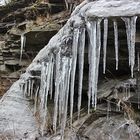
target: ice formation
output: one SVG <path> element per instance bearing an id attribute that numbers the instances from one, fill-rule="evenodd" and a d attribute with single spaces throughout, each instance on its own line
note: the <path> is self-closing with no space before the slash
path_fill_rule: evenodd
<path id="1" fill-rule="evenodd" d="M 113 21 L 114 27 L 114 36 L 115 40 L 114 38 L 115 46 L 115 53 L 116 57 L 115 55 L 116 61 L 116 70 L 118 70 L 118 60 L 119 62 L 118 57 L 119 59 L 118 52 L 118 46 L 119 48 L 118 43 L 118 28 L 117 21 L 115 20 Z"/>
<path id="2" fill-rule="evenodd" d="M 23 50 L 25 46 L 26 41 L 26 37 L 23 33 L 21 36 L 21 44 L 20 57 L 20 63 L 22 60 Z"/>
<path id="3" fill-rule="evenodd" d="M 87 30 L 89 38 L 89 46 L 88 50 L 89 54 L 89 76 L 88 99 L 88 113 L 90 113 L 90 109 L 91 105 L 96 109 L 97 101 L 97 94 L 98 74 L 98 70 L 100 61 L 101 39 L 101 23 L 103 19 L 104 28 L 103 33 L 103 73 L 105 73 L 106 69 L 107 46 L 108 34 L 108 24 L 109 20 L 105 17 L 101 17 L 99 18 L 95 18 L 89 19 L 87 17 L 86 21 L 85 26 L 78 27 L 73 30 L 73 42 L 71 46 L 71 57 L 63 56 L 62 51 L 63 53 L 62 47 L 58 47 L 55 52 L 55 54 L 49 54 L 49 60 L 45 62 L 45 61 L 42 62 L 40 92 L 38 87 L 35 93 L 35 103 L 34 112 L 36 112 L 37 97 L 38 91 L 41 101 L 41 106 L 44 110 L 44 119 L 42 127 L 42 133 L 45 128 L 47 112 L 47 108 L 48 94 L 51 98 L 54 91 L 54 109 L 53 128 L 56 133 L 57 127 L 58 122 L 61 128 L 61 133 L 63 137 L 66 124 L 67 117 L 68 103 L 68 99 L 70 96 L 70 124 L 72 125 L 73 114 L 75 87 L 75 80 L 77 63 L 79 64 L 79 68 L 78 99 L 78 106 L 77 104 L 78 112 L 78 119 L 80 115 L 81 104 L 82 100 L 82 93 L 84 62 L 85 40 L 85 31 Z M 135 41 L 136 23 L 137 15 L 132 17 L 121 17 L 125 21 L 126 29 L 127 39 L 129 54 L 129 63 L 131 67 L 131 74 L 133 78 L 133 71 L 135 63 Z M 116 57 L 116 70 L 118 70 L 118 61 L 119 57 L 118 55 L 119 51 L 118 34 L 118 29 L 117 20 L 113 19 L 114 31 L 115 59 Z M 24 93 L 32 98 L 34 81 L 29 79 L 24 86 Z M 21 36 L 21 54 L 22 56 L 22 51 L 25 44 L 25 40 L 24 36 Z M 110 109 L 110 104 L 108 104 L 108 114 Z M 52 86 L 55 85 L 55 92 Z M 80 20 L 76 22 L 81 22 Z"/>
<path id="4" fill-rule="evenodd" d="M 70 112 L 70 124 L 72 125 L 73 120 L 74 106 L 74 95 L 77 94 L 78 96 L 78 101 L 77 105 L 78 111 L 78 117 L 80 117 L 80 113 L 82 100 L 82 89 L 83 85 L 84 65 L 84 57 L 85 49 L 89 48 L 88 49 L 89 76 L 88 83 L 88 113 L 90 113 L 90 106 L 94 107 L 96 110 L 97 100 L 97 89 L 99 70 L 100 57 L 101 47 L 103 48 L 103 73 L 105 73 L 106 69 L 107 48 L 108 32 L 108 26 L 110 21 L 109 17 L 113 17 L 114 33 L 115 56 L 116 60 L 116 70 L 118 70 L 119 51 L 118 30 L 118 26 L 117 21 L 114 17 L 120 17 L 125 23 L 126 27 L 127 41 L 129 54 L 129 64 L 131 69 L 131 73 L 132 77 L 135 63 L 135 44 L 136 24 L 137 16 L 134 15 L 140 14 L 140 12 L 133 7 L 129 9 L 126 5 L 129 4 L 137 5 L 138 1 L 127 0 L 127 2 L 115 0 L 98 0 L 100 1 L 90 2 L 85 1 L 72 13 L 72 17 L 68 21 L 66 25 L 59 31 L 57 35 L 52 38 L 49 43 L 45 48 L 41 50 L 27 70 L 28 76 L 23 76 L 22 78 L 24 82 L 21 83 L 23 88 L 23 93 L 26 97 L 34 99 L 34 114 L 37 110 L 37 104 L 39 104 L 42 110 L 43 122 L 41 127 L 42 135 L 44 131 L 45 127 L 48 110 L 48 103 L 49 97 L 54 100 L 53 128 L 53 130 L 56 132 L 59 125 L 61 129 L 62 139 L 63 139 L 64 132 L 66 125 L 68 112 Z M 40 77 L 40 81 L 38 85 L 36 82 L 36 77 L 32 75 L 32 71 L 39 71 L 42 73 L 37 77 Z M 21 61 L 23 49 L 25 45 L 25 38 L 23 34 L 21 37 L 21 55 L 20 59 Z M 75 92 L 76 70 L 78 70 L 79 75 L 78 78 L 78 93 Z M 88 48 L 85 43 L 86 41 L 86 37 L 88 37 Z M 101 31 L 101 23 L 103 23 L 103 33 Z M 108 113 L 110 110 L 110 104 L 108 101 Z M 103 42 L 101 42 L 101 35 L 103 34 Z M 40 99 L 40 104 L 38 103 L 38 99 Z M 77 63 L 80 66 L 77 68 Z M 139 58 L 138 60 L 138 66 L 139 64 Z M 71 109 L 68 111 L 69 107 Z M 138 6 L 140 7 L 140 3 Z"/>
<path id="5" fill-rule="evenodd" d="M 70 87 L 71 85 L 70 90 L 70 111 L 71 125 L 72 123 L 72 119 L 73 111 L 74 97 L 74 92 L 75 78 L 76 71 L 77 57 L 78 42 L 79 40 L 79 29 L 75 29 L 77 30 L 74 30 L 74 34 L 72 48 L 72 63 L 71 78 L 71 83 Z"/>
<path id="6" fill-rule="evenodd" d="M 104 21 L 104 35 L 103 48 L 103 55 L 104 53 L 103 60 L 103 72 L 105 75 L 106 65 L 106 57 L 107 53 L 106 55 L 107 51 L 107 44 L 108 30 L 108 19 L 105 18 Z"/>
<path id="7" fill-rule="evenodd" d="M 135 40 L 136 30 L 136 26 L 137 16 L 132 16 L 134 17 L 124 18 L 126 17 L 121 18 L 125 21 L 126 28 L 127 40 L 128 45 L 129 57 L 129 64 L 131 67 L 131 75 L 133 78 L 133 73 L 135 62 Z"/>
<path id="8" fill-rule="evenodd" d="M 85 42 L 85 27 L 81 32 L 81 37 L 79 41 L 79 46 L 82 46 L 80 47 L 79 48 L 79 81 L 78 96 L 78 119 L 80 115 L 81 104 L 82 96 L 82 91 L 83 81 L 83 77 L 84 63 L 84 56 Z"/>

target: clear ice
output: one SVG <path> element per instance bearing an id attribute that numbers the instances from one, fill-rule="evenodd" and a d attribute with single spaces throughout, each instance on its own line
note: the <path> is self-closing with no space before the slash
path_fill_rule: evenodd
<path id="1" fill-rule="evenodd" d="M 106 17 L 104 20 L 104 30 L 103 43 L 103 72 L 105 75 L 106 67 L 106 61 L 107 49 L 107 45 L 108 31 L 108 20 Z"/>
<path id="2" fill-rule="evenodd" d="M 25 46 L 26 41 L 26 37 L 23 33 L 21 36 L 21 44 L 20 57 L 20 63 L 22 60 L 23 50 Z"/>

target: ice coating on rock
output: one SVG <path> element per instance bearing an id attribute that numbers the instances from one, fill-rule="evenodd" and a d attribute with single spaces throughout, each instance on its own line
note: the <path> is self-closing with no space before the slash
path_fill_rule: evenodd
<path id="1" fill-rule="evenodd" d="M 0 122 L 1 126 L 0 129 L 0 133 L 1 135 L 5 135 L 7 137 L 12 136 L 9 138 L 17 140 L 23 138 L 25 133 L 28 131 L 28 139 L 35 139 L 38 133 L 37 130 L 37 124 L 34 116 L 30 109 L 30 103 L 28 99 L 24 97 L 23 91 L 21 90 L 20 85 L 23 81 L 24 80 L 20 79 L 12 85 L 11 89 L 4 95 L 0 102 L 0 108 L 1 106 L 0 113 L 0 118 L 1 118 Z M 21 124 L 21 120 L 23 121 Z"/>
<path id="2" fill-rule="evenodd" d="M 77 107 L 78 105 L 78 116 L 80 115 L 82 91 L 82 86 L 84 61 L 84 57 L 85 37 L 89 37 L 88 40 L 88 55 L 89 71 L 88 104 L 88 113 L 90 112 L 91 102 L 95 110 L 96 108 L 97 100 L 97 96 L 98 72 L 100 59 L 101 41 L 101 25 L 102 18 L 104 23 L 103 44 L 104 55 L 103 58 L 103 71 L 105 74 L 106 66 L 107 49 L 108 27 L 108 21 L 111 16 L 114 20 L 116 16 L 117 18 L 122 15 L 122 18 L 125 22 L 126 26 L 128 47 L 129 53 L 129 64 L 130 62 L 132 77 L 135 63 L 135 42 L 136 22 L 137 16 L 133 16 L 139 14 L 140 14 L 139 10 L 140 6 L 140 2 L 136 1 L 129 0 L 125 1 L 121 0 L 101 0 L 92 2 L 85 1 L 79 6 L 76 9 L 72 14 L 72 17 L 68 21 L 66 25 L 51 39 L 47 46 L 46 46 L 41 50 L 32 63 L 27 69 L 25 75 L 21 76 L 22 81 L 20 80 L 14 88 L 13 85 L 9 91 L 12 94 L 20 84 L 23 86 L 23 91 L 19 93 L 24 96 L 25 99 L 33 98 L 35 102 L 34 107 L 34 115 L 37 110 L 37 106 L 39 103 L 43 118 L 41 128 L 42 136 L 44 133 L 48 108 L 47 109 L 48 94 L 50 94 L 50 97 L 54 97 L 54 107 L 53 126 L 53 130 L 56 132 L 59 123 L 61 135 L 61 139 L 64 139 L 64 133 L 66 125 L 68 110 L 68 100 L 70 100 L 70 116 L 71 120 L 70 124 L 72 125 L 73 112 L 74 102 L 74 95 L 75 79 L 77 63 L 79 62 L 79 84 L 78 90 L 79 97 Z M 118 69 L 118 58 L 119 60 L 118 52 L 118 32 L 117 23 L 118 22 L 114 21 L 114 37 L 116 65 L 116 69 Z M 21 50 L 23 50 L 25 43 L 25 39 L 22 35 L 21 42 Z M 36 76 L 36 77 L 32 75 L 32 71 L 40 71 L 42 75 Z M 39 77 L 39 84 L 36 83 L 37 77 Z M 79 61 L 77 61 L 77 56 L 79 50 Z M 88 36 L 85 35 L 86 29 L 88 33 Z M 30 116 L 31 122 L 35 123 L 31 118 L 31 113 Z M 35 82 L 32 78 L 36 78 Z M 37 102 L 40 98 L 40 103 Z M 33 86 L 37 84 L 37 87 Z M 127 98 L 130 95 L 126 95 Z M 55 85 L 55 88 L 52 86 Z M 10 115 L 5 119 L 7 119 Z"/>
<path id="3" fill-rule="evenodd" d="M 139 15 L 140 13 L 139 9 L 140 7 L 140 2 L 137 0 L 124 0 L 126 1 L 120 0 L 100 0 L 96 1 L 90 2 L 89 3 L 82 8 L 81 8 L 79 12 L 84 13 L 84 16 L 91 17 L 123 17 L 128 16 L 128 17 L 136 15 Z"/>

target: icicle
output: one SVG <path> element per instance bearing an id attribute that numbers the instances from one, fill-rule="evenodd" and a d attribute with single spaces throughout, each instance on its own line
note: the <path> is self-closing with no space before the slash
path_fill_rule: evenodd
<path id="1" fill-rule="evenodd" d="M 64 57 L 62 60 L 62 64 L 61 77 L 60 81 L 59 94 L 59 124 L 63 123 L 60 121 L 65 121 L 63 120 L 62 119 L 64 112 L 65 101 L 66 89 L 67 85 L 66 84 L 65 77 L 67 73 L 66 69 L 68 61 L 68 59 Z"/>
<path id="2" fill-rule="evenodd" d="M 61 62 L 60 54 L 61 50 L 59 49 L 57 54 L 56 55 L 56 70 L 55 74 L 56 72 L 55 85 L 55 90 L 54 105 L 54 109 L 53 124 L 53 129 L 56 133 L 56 127 L 57 119 L 58 105 L 59 90 L 60 78 L 60 60 Z"/>
<path id="3" fill-rule="evenodd" d="M 89 79 L 88 96 L 88 114 L 90 110 L 90 101 L 92 96 L 92 107 L 93 105 L 94 109 L 96 109 L 97 99 L 97 88 L 98 78 L 98 74 L 100 58 L 101 41 L 101 26 L 100 26 L 102 19 L 97 19 L 97 21 L 95 21 L 89 22 L 87 27 L 90 39 L 89 48 L 89 54 L 90 52 L 89 59 Z M 89 28 L 90 26 L 90 30 Z"/>
<path id="4" fill-rule="evenodd" d="M 95 80 L 95 94 L 94 101 L 95 99 L 94 103 L 95 101 L 94 107 L 96 111 L 97 99 L 97 87 L 98 81 L 99 69 L 100 57 L 101 43 L 101 23 L 102 19 L 99 18 L 97 21 L 97 39 L 96 54 L 96 60 L 97 58 L 96 65 Z"/>
<path id="5" fill-rule="evenodd" d="M 53 79 L 54 67 L 54 63 L 52 58 L 52 61 L 51 72 L 50 85 L 50 90 L 49 95 L 50 93 L 50 99 L 52 99 L 53 86 Z"/>
<path id="6" fill-rule="evenodd" d="M 79 81 L 78 96 L 78 118 L 79 118 L 81 106 L 82 92 L 83 77 L 84 62 L 84 56 L 85 42 L 85 29 L 82 29 L 79 41 L 80 45 L 79 43 Z"/>
<path id="7" fill-rule="evenodd" d="M 137 16 L 133 16 L 135 17 L 131 17 L 131 74 L 133 79 L 133 73 L 135 62 L 135 44 L 136 30 L 136 24 Z"/>
<path id="8" fill-rule="evenodd" d="M 21 44 L 20 57 L 20 63 L 22 60 L 23 49 L 23 47 L 24 49 L 26 41 L 26 37 L 23 33 L 21 36 Z"/>
<path id="9" fill-rule="evenodd" d="M 31 91 L 31 79 L 29 79 L 28 82 L 28 97 L 30 97 L 31 93 L 30 95 Z"/>
<path id="10" fill-rule="evenodd" d="M 130 18 L 125 18 L 123 17 L 122 19 L 125 23 L 126 28 L 127 42 L 128 47 L 129 59 L 129 67 L 131 64 L 130 59 L 131 61 L 130 55 L 131 49 L 130 51 L 131 46 L 130 43 L 131 45 L 130 34 L 130 29 L 131 31 L 130 22 Z"/>
<path id="11" fill-rule="evenodd" d="M 90 108 L 91 94 L 91 24 L 88 20 L 86 26 L 87 27 L 87 31 L 89 36 L 89 41 L 88 54 L 88 59 L 89 69 L 89 73 L 88 80 L 89 78 L 88 91 L 88 115 L 90 112 Z"/>
<path id="12" fill-rule="evenodd" d="M 76 70 L 77 56 L 78 41 L 79 37 L 79 29 L 75 29 L 74 32 L 73 42 L 72 49 L 72 68 L 71 77 L 71 81 L 70 96 L 70 121 L 71 119 L 70 124 L 72 125 L 73 110 L 74 96 L 74 91 L 75 77 Z"/>
<path id="13" fill-rule="evenodd" d="M 34 103 L 35 101 L 34 106 L 34 114 L 35 116 L 37 105 L 37 100 L 39 89 L 39 85 L 38 87 L 35 94 Z"/>
<path id="14" fill-rule="evenodd" d="M 103 44 L 103 72 L 105 75 L 106 67 L 106 55 L 107 51 L 106 53 L 107 49 L 107 45 L 108 31 L 108 19 L 105 18 L 104 21 L 104 31 Z"/>
<path id="15" fill-rule="evenodd" d="M 135 43 L 136 29 L 136 24 L 137 16 L 133 16 L 135 17 L 127 18 L 121 18 L 124 20 L 126 27 L 127 40 L 128 44 L 129 58 L 129 64 L 131 67 L 131 76 L 133 79 L 133 73 L 135 62 Z"/>
<path id="16" fill-rule="evenodd" d="M 96 39 L 97 30 L 97 23 L 96 21 L 92 21 L 91 23 L 90 21 L 91 27 L 91 31 L 89 36 L 90 38 L 90 43 L 89 47 L 91 48 L 89 48 L 91 52 L 90 51 L 91 55 L 89 59 L 89 82 L 88 97 L 89 98 L 88 101 L 89 99 L 88 104 L 88 112 L 89 114 L 90 104 L 90 99 L 92 96 L 92 106 L 95 107 L 95 101 L 96 103 L 95 99 L 96 101 L 95 97 L 95 93 L 96 89 L 95 91 L 96 85 L 95 87 L 96 81 L 96 74 L 97 74 L 96 72 L 97 68 L 96 70 L 97 64 L 97 55 L 96 57 L 97 53 L 96 55 L 97 45 L 96 47 L 97 43 L 97 37 Z"/>
<path id="17" fill-rule="evenodd" d="M 50 83 L 51 69 L 52 61 L 49 61 L 49 63 L 47 63 L 46 68 L 46 79 L 45 77 L 46 80 L 44 94 L 43 92 L 44 96 L 44 115 L 43 124 L 41 129 L 42 131 L 42 135 L 43 135 L 46 123 L 47 111 L 47 105 L 48 99 L 49 89 Z"/>
<path id="18" fill-rule="evenodd" d="M 137 56 L 138 67 L 138 71 L 140 71 L 140 56 L 138 51 Z"/>
<path id="19" fill-rule="evenodd" d="M 27 92 L 27 81 L 25 81 L 24 88 L 24 95 L 26 98 Z"/>
<path id="20" fill-rule="evenodd" d="M 31 85 L 31 99 L 33 99 L 33 92 L 34 80 L 32 80 Z"/>
<path id="21" fill-rule="evenodd" d="M 63 110 L 62 108 L 62 113 L 61 128 L 61 139 L 63 140 L 64 138 L 64 131 L 66 126 L 67 114 L 68 101 L 69 93 L 69 89 L 70 77 L 72 65 L 72 60 L 69 58 L 64 58 L 65 63 L 63 71 L 63 73 L 65 73 L 63 78 L 65 79 L 62 80 L 64 87 L 64 91 L 63 96 L 64 98 L 62 106 Z"/>
<path id="22" fill-rule="evenodd" d="M 44 78 L 46 77 L 45 74 L 45 68 L 46 70 L 45 66 L 45 62 L 42 62 L 41 73 L 41 80 L 40 84 L 41 82 L 40 87 L 40 94 L 41 102 L 41 106 L 44 106 L 42 105 L 43 101 L 43 96 L 44 82 Z"/>
<path id="23" fill-rule="evenodd" d="M 41 102 L 41 107 L 44 108 L 45 107 L 45 103 L 46 97 L 45 96 L 47 83 L 46 80 L 46 75 L 48 72 L 48 63 L 42 62 L 42 66 L 41 77 L 41 88 L 40 92 Z"/>
<path id="24" fill-rule="evenodd" d="M 42 107 L 43 109 L 46 108 L 45 101 L 46 103 L 46 97 L 47 91 L 46 93 L 46 88 L 48 88 L 47 85 L 47 75 L 45 74 L 48 74 L 49 66 L 48 65 L 50 64 L 46 63 L 45 62 L 45 67 L 44 76 L 46 76 L 42 79 L 44 79 L 43 82 L 44 83 L 43 87 L 43 91 L 42 95 L 43 93 L 42 103 Z"/>
<path id="25" fill-rule="evenodd" d="M 61 77 L 60 82 L 61 80 L 59 88 L 59 104 L 58 102 L 59 106 L 58 108 L 59 110 L 59 124 L 61 124 L 62 117 L 64 104 L 65 99 L 64 101 L 65 89 L 65 84 L 64 86 L 65 82 L 64 84 L 65 70 L 64 71 L 65 66 L 64 68 L 65 64 L 64 66 L 65 63 L 61 65 L 63 65 L 61 72 Z"/>
<path id="26" fill-rule="evenodd" d="M 116 70 L 118 70 L 118 60 L 119 62 L 118 57 L 119 59 L 118 54 L 118 46 L 119 48 L 118 43 L 118 28 L 117 21 L 114 19 L 113 23 L 114 27 L 114 35 L 115 47 L 115 51 L 116 65 Z"/>

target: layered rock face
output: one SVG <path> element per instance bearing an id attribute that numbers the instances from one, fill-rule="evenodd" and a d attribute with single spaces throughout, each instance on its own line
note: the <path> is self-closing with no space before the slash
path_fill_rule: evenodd
<path id="1" fill-rule="evenodd" d="M 2 135 L 9 138 L 13 137 L 16 139 L 22 138 L 27 139 L 57 139 L 61 140 L 66 139 L 72 139 L 76 140 L 81 139 L 100 140 L 117 139 L 123 140 L 128 139 L 133 139 L 137 140 L 140 138 L 139 133 L 140 132 L 139 123 L 140 118 L 139 113 L 139 10 L 140 2 L 129 0 L 125 1 L 111 0 L 101 0 L 97 1 L 85 1 L 76 8 L 68 21 L 64 26 L 49 42 L 38 54 L 22 76 L 10 89 L 1 100 L 0 109 L 1 124 L 0 131 Z M 30 34 L 39 34 L 39 31 L 33 31 L 22 35 L 22 42 L 21 49 L 24 45 L 26 36 L 26 42 L 35 45 L 35 43 L 28 41 Z M 4 124 L 9 124 L 10 126 L 13 121 L 16 130 L 13 134 L 13 129 L 4 128 Z M 24 119 L 23 115 L 25 112 L 25 122 L 22 121 Z M 20 110 L 22 105 L 24 110 Z M 21 121 L 23 124 L 19 125 Z"/>
<path id="2" fill-rule="evenodd" d="M 22 66 L 26 66 L 31 62 L 30 59 L 32 60 L 40 49 L 44 47 L 52 36 L 57 33 L 61 26 L 59 23 L 53 23 L 48 25 L 47 18 L 50 14 L 54 14 L 63 11 L 65 8 L 65 4 L 62 0 L 62 2 L 57 4 L 58 3 L 52 2 L 50 3 L 46 1 L 42 1 L 38 2 L 34 1 L 26 1 L 22 0 L 24 1 L 17 1 L 9 3 L 6 7 L 2 7 L 0 10 L 1 10 L 0 18 L 1 18 L 0 24 L 1 42 L 0 41 L 1 50 L 0 54 L 1 58 L 0 60 L 1 64 L 1 71 L 7 71 L 6 68 L 12 70 L 17 70 L 21 68 Z M 22 64 L 19 64 L 21 40 L 21 35 L 23 34 L 27 34 L 27 45 L 25 42 L 25 46 L 24 50 L 28 45 L 28 49 L 26 49 L 23 58 L 25 58 L 25 60 L 23 60 Z M 45 23 L 46 25 L 43 24 Z M 44 32 L 41 31 L 43 30 Z M 45 38 L 46 35 L 46 40 Z"/>
<path id="3" fill-rule="evenodd" d="M 1 79 L 5 80 L 4 81 L 1 85 L 3 86 L 0 88 L 5 90 L 1 90 L 1 95 L 5 93 L 5 92 L 14 81 L 19 78 L 20 74 L 24 72 L 26 67 L 29 65 L 40 49 L 42 49 L 49 41 L 51 37 L 55 35 L 58 31 L 66 22 L 69 16 L 69 11 L 66 11 L 65 1 L 58 2 L 56 1 L 47 1 L 43 0 L 39 1 L 33 0 L 29 1 L 24 0 L 20 1 L 13 1 L 9 3 L 5 6 L 1 6 L 0 9 L 0 73 Z M 22 36 L 26 38 L 24 43 L 24 47 L 21 53 Z M 7 80 L 8 82 L 9 83 L 5 84 Z M 22 61 L 19 60 L 22 58 Z M 22 52 L 22 57 L 21 55 Z"/>

